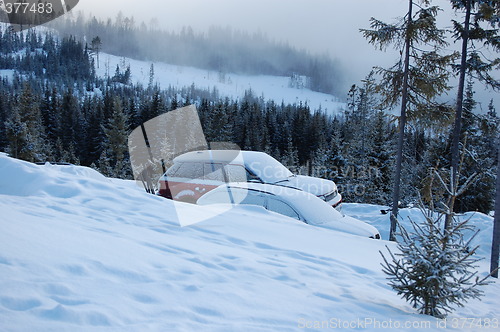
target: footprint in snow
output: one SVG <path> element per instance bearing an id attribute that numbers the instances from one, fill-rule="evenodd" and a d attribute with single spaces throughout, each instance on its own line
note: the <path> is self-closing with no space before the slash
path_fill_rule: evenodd
<path id="1" fill-rule="evenodd" d="M 10 310 L 17 311 L 25 311 L 38 307 L 42 304 L 38 299 L 32 298 L 21 298 L 5 297 L 1 297 L 0 300 L 0 305 Z"/>

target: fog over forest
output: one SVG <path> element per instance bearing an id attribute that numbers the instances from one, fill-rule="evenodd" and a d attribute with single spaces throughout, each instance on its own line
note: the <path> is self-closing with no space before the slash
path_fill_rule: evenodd
<path id="1" fill-rule="evenodd" d="M 300 76 L 307 77 L 306 87 L 312 90 L 339 96 L 346 94 L 342 66 L 326 54 L 314 55 L 304 50 L 300 50 L 287 43 L 277 42 L 271 39 L 264 33 L 249 33 L 229 28 L 213 27 L 204 33 L 197 33 L 190 27 L 185 27 L 178 32 L 161 29 L 154 25 L 148 25 L 143 22 L 137 23 L 133 17 L 127 17 L 120 14 L 114 19 L 104 20 L 85 16 L 81 14 L 74 18 L 68 17 L 55 21 L 49 25 L 68 37 L 72 35 L 90 46 L 98 36 L 100 51 L 115 55 L 150 61 L 160 61 L 175 65 L 188 66 L 217 71 L 221 73 L 232 73 L 254 75 L 269 75 L 295 77 Z"/>
<path id="2" fill-rule="evenodd" d="M 170 31 L 180 32 L 184 27 L 191 27 L 196 35 L 206 33 L 213 27 L 230 27 L 235 31 L 243 31 L 249 34 L 259 33 L 278 43 L 286 43 L 300 50 L 304 49 L 314 55 L 328 55 L 337 65 L 337 74 L 341 74 L 342 79 L 335 80 L 341 91 L 335 96 L 345 99 L 352 84 L 359 84 L 369 73 L 373 66 L 380 66 L 386 68 L 394 64 L 398 57 L 398 52 L 392 49 L 381 51 L 376 49 L 365 40 L 358 29 L 369 28 L 369 21 L 372 16 L 388 23 L 394 22 L 405 15 L 409 3 L 405 0 L 360 0 L 342 1 L 320 0 L 271 0 L 240 1 L 228 0 L 189 0 L 180 2 L 169 0 L 146 0 L 139 5 L 133 0 L 109 0 L 105 2 L 94 0 L 81 0 L 73 13 L 77 16 L 79 11 L 83 11 L 85 16 L 91 15 L 104 20 L 108 18 L 115 20 L 120 12 L 125 16 L 133 16 L 137 25 L 144 21 L 148 27 L 152 24 Z M 493 98 L 495 105 L 500 104 L 500 95 L 484 88 L 480 83 L 475 85 L 475 97 L 478 102 L 477 112 L 486 112 L 489 101 Z M 438 16 L 439 26 L 448 29 L 452 27 L 452 19 L 462 20 L 452 9 L 448 0 L 434 0 L 433 5 L 441 6 L 442 10 Z M 457 95 L 454 88 L 448 94 L 441 97 L 443 102 L 453 103 Z M 449 37 L 449 52 L 461 47 Z"/>

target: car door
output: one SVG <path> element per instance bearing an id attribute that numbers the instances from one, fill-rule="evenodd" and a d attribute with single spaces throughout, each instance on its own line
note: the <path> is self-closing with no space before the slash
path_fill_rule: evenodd
<path id="1" fill-rule="evenodd" d="M 207 162 L 203 164 L 203 180 L 198 182 L 198 187 L 194 189 L 196 189 L 198 193 L 198 197 L 199 197 L 212 190 L 216 188 L 222 184 L 226 182 L 223 171 L 223 163 L 218 163 Z"/>
<path id="2" fill-rule="evenodd" d="M 161 183 L 160 194 L 163 187 L 168 188 L 170 198 L 181 201 L 193 203 L 201 196 L 200 191 L 201 184 L 200 183 L 203 179 L 203 163 L 187 162 L 186 163 L 182 163 L 168 171 L 166 175 L 166 181 Z"/>
<path id="3" fill-rule="evenodd" d="M 268 196 L 267 199 L 267 204 L 266 208 L 270 211 L 283 215 L 299 220 L 303 221 L 303 218 L 301 218 L 300 214 L 291 206 L 289 204 L 282 201 L 272 196 Z"/>
<path id="4" fill-rule="evenodd" d="M 247 190 L 246 192 L 246 196 L 242 197 L 242 198 L 239 203 L 239 204 L 250 205 L 255 205 L 260 206 L 265 208 L 266 204 L 266 195 L 258 191 L 251 190 Z"/>
<path id="5" fill-rule="evenodd" d="M 251 174 L 246 168 L 241 165 L 230 164 L 226 164 L 225 166 L 224 164 L 224 170 L 226 178 L 225 177 L 226 182 L 261 182 L 254 179 L 256 179 L 255 175 Z"/>

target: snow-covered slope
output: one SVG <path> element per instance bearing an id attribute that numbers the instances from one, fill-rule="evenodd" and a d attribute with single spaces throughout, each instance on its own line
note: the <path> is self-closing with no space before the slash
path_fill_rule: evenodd
<path id="1" fill-rule="evenodd" d="M 251 90 L 254 96 L 263 97 L 265 101 L 272 100 L 279 104 L 283 102 L 287 104 L 307 104 L 312 111 L 321 110 L 330 114 L 334 114 L 346 108 L 346 104 L 337 97 L 332 95 L 313 91 L 304 87 L 298 88 L 290 86 L 290 77 L 262 75 L 243 75 L 231 73 L 220 73 L 216 71 L 200 69 L 192 67 L 173 65 L 161 62 L 142 61 L 100 52 L 99 57 L 99 64 L 96 70 L 97 75 L 103 78 L 113 77 L 118 65 L 122 73 L 130 66 L 131 72 L 131 83 L 141 83 L 146 88 L 150 82 L 150 70 L 152 64 L 154 69 L 153 84 L 158 84 L 162 89 L 166 89 L 170 86 L 181 89 L 181 88 L 194 86 L 199 89 L 205 89 L 212 92 L 215 87 L 221 96 L 237 99 L 242 98 L 247 90 Z M 13 79 L 14 70 L 0 69 L 0 78 Z M 38 26 L 33 29 L 42 35 L 49 30 L 57 35 L 57 31 L 51 29 L 44 26 Z M 0 31 L 5 31 L 9 25 L 0 21 Z M 299 86 L 304 86 L 306 77 L 299 77 Z M 24 51 L 20 51 L 19 55 L 23 55 Z"/>
<path id="2" fill-rule="evenodd" d="M 379 266 L 381 259 L 378 251 L 394 244 L 312 227 L 289 219 L 262 213 L 254 209 L 241 209 L 225 212 L 213 208 L 177 203 L 147 194 L 130 182 L 109 179 L 88 168 L 73 166 L 34 165 L 0 155 L 0 331 L 108 331 L 292 331 L 307 327 L 334 327 L 359 326 L 369 331 L 391 324 L 409 324 L 409 331 L 417 331 L 430 323 L 430 330 L 440 331 L 434 318 L 419 315 L 389 288 Z M 499 284 L 485 287 L 486 295 L 482 301 L 474 301 L 448 318 L 448 330 L 463 330 L 452 328 L 452 318 L 470 317 L 494 319 L 500 316 Z M 346 211 L 383 229 L 387 227 L 387 216 L 381 216 L 377 206 L 346 204 Z M 179 211 L 205 220 L 190 226 L 180 228 L 175 216 Z M 477 223 L 491 223 L 491 218 L 479 215 L 472 218 Z M 492 230 L 487 228 L 480 240 L 485 242 Z"/>
<path id="3" fill-rule="evenodd" d="M 229 73 L 223 75 L 215 71 L 206 70 L 189 67 L 172 65 L 160 62 L 148 62 L 102 53 L 99 57 L 100 66 L 96 70 L 100 77 L 112 77 L 118 65 L 123 72 L 129 65 L 131 70 L 131 82 L 140 83 L 144 86 L 149 86 L 151 64 L 153 64 L 154 72 L 153 82 L 158 84 L 163 90 L 170 86 L 178 88 L 194 86 L 200 89 L 206 89 L 212 91 L 215 87 L 221 96 L 238 99 L 244 96 L 245 92 L 251 89 L 253 94 L 258 97 L 264 96 L 264 100 L 273 100 L 280 105 L 282 101 L 286 104 L 308 104 L 312 111 L 320 109 L 326 112 L 333 114 L 345 108 L 345 104 L 332 95 L 317 92 L 304 88 L 298 89 L 289 86 L 290 78 L 286 77 L 262 75 L 258 76 L 244 75 Z"/>

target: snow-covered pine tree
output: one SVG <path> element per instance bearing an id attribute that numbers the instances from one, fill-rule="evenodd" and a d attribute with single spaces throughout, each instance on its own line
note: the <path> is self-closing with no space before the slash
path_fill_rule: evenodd
<path id="1" fill-rule="evenodd" d="M 370 165 L 370 160 L 374 153 L 373 138 L 371 135 L 371 131 L 374 124 L 375 110 L 377 103 L 375 88 L 374 73 L 372 70 L 363 81 L 361 86 L 352 85 L 348 95 L 349 99 L 348 108 L 345 112 L 345 123 L 342 130 L 344 142 L 348 147 L 346 162 L 344 169 L 348 179 L 348 191 L 344 193 L 347 200 L 352 200 L 358 202 L 366 202 L 373 203 L 372 198 L 377 197 L 378 189 L 373 187 L 373 183 L 375 172 L 374 165 Z M 358 128 L 353 131 L 352 128 Z"/>
<path id="2" fill-rule="evenodd" d="M 440 7 L 431 6 L 431 0 L 409 0 L 409 8 L 404 20 L 396 24 L 388 24 L 374 18 L 371 19 L 371 29 L 360 29 L 364 36 L 371 44 L 383 50 L 389 46 L 394 45 L 400 51 L 401 57 L 390 69 L 375 68 L 375 73 L 381 76 L 380 83 L 376 86 L 382 97 L 382 108 L 391 108 L 397 105 L 401 105 L 401 114 L 399 118 L 399 131 L 396 166 L 395 171 L 390 234 L 390 240 L 394 240 L 400 195 L 401 171 L 403 160 L 403 153 L 405 130 L 408 115 L 410 119 L 415 115 L 424 112 L 427 117 L 435 116 L 440 112 L 427 113 L 436 109 L 429 106 L 434 104 L 433 99 L 449 89 L 447 83 L 450 73 L 447 67 L 455 55 L 441 55 L 440 53 L 447 44 L 445 40 L 445 31 L 437 27 L 436 18 Z M 417 1 L 420 5 L 416 6 Z"/>
<path id="3" fill-rule="evenodd" d="M 7 143 L 6 131 L 5 124 L 7 117 L 7 108 L 8 100 L 7 95 L 5 91 L 0 91 L 0 151 L 1 151 L 6 147 Z"/>
<path id="4" fill-rule="evenodd" d="M 356 130 L 351 130 L 352 140 L 351 148 L 353 153 L 354 161 L 356 165 L 366 167 L 367 163 L 366 157 L 371 148 L 368 143 L 372 142 L 368 138 L 370 125 L 369 120 L 373 115 L 378 102 L 376 98 L 376 84 L 373 71 L 371 71 L 362 82 L 363 83 L 360 87 L 353 85 L 349 93 L 349 97 L 350 101 L 348 105 L 348 111 L 346 111 L 346 126 L 353 128 L 359 128 Z"/>
<path id="5" fill-rule="evenodd" d="M 93 38 L 91 42 L 91 46 L 90 51 L 91 49 L 91 55 L 96 55 L 97 63 L 97 67 L 98 69 L 100 64 L 99 57 L 100 53 L 102 45 L 102 44 L 101 40 L 99 36 L 97 36 Z"/>
<path id="6" fill-rule="evenodd" d="M 107 150 L 103 150 L 98 161 L 98 165 L 99 165 L 97 169 L 100 173 L 108 177 L 114 177 L 114 174 L 113 169 L 110 165 L 111 160 L 106 151 Z"/>
<path id="7" fill-rule="evenodd" d="M 287 142 L 287 147 L 283 156 L 282 157 L 281 161 L 283 165 L 284 165 L 293 172 L 296 173 L 298 170 L 300 165 L 299 164 L 299 159 L 298 152 L 297 148 L 293 145 L 292 137 L 288 135 Z"/>
<path id="8" fill-rule="evenodd" d="M 166 111 L 165 103 L 160 90 L 155 88 L 152 94 L 151 99 L 144 99 L 141 104 L 140 111 L 140 116 L 141 124 L 156 117 Z"/>
<path id="9" fill-rule="evenodd" d="M 328 174 L 326 167 L 327 161 L 330 153 L 328 145 L 323 133 L 319 137 L 318 148 L 312 153 L 312 157 L 310 163 L 310 167 L 311 171 L 309 175 L 316 177 L 321 177 L 325 178 Z"/>
<path id="10" fill-rule="evenodd" d="M 152 63 L 150 67 L 149 76 L 148 90 L 151 92 L 154 86 L 155 76 L 154 64 Z"/>
<path id="11" fill-rule="evenodd" d="M 54 144 L 60 135 L 60 124 L 61 120 L 59 99 L 57 94 L 57 90 L 55 86 L 50 89 L 47 85 L 44 89 L 44 96 L 42 100 L 40 105 L 42 118 L 44 127 L 46 131 L 47 138 L 50 142 Z"/>
<path id="12" fill-rule="evenodd" d="M 8 151 L 13 157 L 33 162 L 40 161 L 44 161 L 48 153 L 45 138 L 45 134 L 39 105 L 38 101 L 29 84 L 25 84 L 21 93 L 18 99 L 17 105 L 14 106 L 11 114 L 5 126 L 8 143 Z"/>
<path id="13" fill-rule="evenodd" d="M 132 97 L 130 98 L 129 99 L 128 104 L 126 108 L 126 113 L 128 120 L 128 126 L 131 131 L 134 127 L 135 128 L 141 124 L 140 120 L 140 116 L 138 106 L 136 102 L 136 98 Z"/>
<path id="14" fill-rule="evenodd" d="M 107 168 L 111 167 L 110 175 L 120 178 L 128 178 L 131 176 L 131 172 L 128 154 L 128 132 L 127 119 L 121 103 L 120 99 L 116 98 L 114 102 L 112 117 L 108 121 L 107 125 L 103 128 L 106 138 L 103 144 L 103 154 L 101 154 L 101 159 L 104 163 L 103 170 L 107 172 Z"/>
<path id="15" fill-rule="evenodd" d="M 210 130 L 206 134 L 208 141 L 213 142 L 231 142 L 232 138 L 232 121 L 229 107 L 228 103 L 220 102 L 211 107 L 211 111 L 209 116 L 211 119 L 210 124 L 211 122 Z"/>
<path id="16" fill-rule="evenodd" d="M 76 156 L 75 149 L 72 143 L 67 149 L 63 150 L 64 149 L 59 150 L 60 155 L 58 161 L 69 163 L 75 165 L 80 165 L 80 161 L 78 157 Z"/>
<path id="17" fill-rule="evenodd" d="M 61 139 L 63 144 L 63 148 L 68 151 L 72 145 L 75 148 L 78 158 L 85 149 L 82 139 L 85 135 L 86 122 L 83 116 L 79 101 L 73 90 L 70 88 L 67 89 L 62 98 L 61 107 Z"/>
<path id="18" fill-rule="evenodd" d="M 496 194 L 495 203 L 493 235 L 492 244 L 492 250 L 490 264 L 490 271 L 495 278 L 498 278 L 499 259 L 500 253 L 500 143 L 500 135 L 497 141 L 498 147 L 497 161 L 497 165 Z"/>
<path id="19" fill-rule="evenodd" d="M 495 181 L 496 149 L 495 142 L 498 135 L 498 121 L 495 114 L 494 109 L 487 114 L 475 114 L 474 111 L 476 103 L 473 98 L 472 82 L 469 82 L 466 91 L 466 97 L 463 102 L 462 131 L 462 137 L 466 137 L 466 145 L 464 148 L 467 153 L 464 157 L 464 160 L 459 179 L 462 183 L 469 176 L 475 172 L 480 174 L 480 178 L 472 184 L 468 190 L 460 197 L 456 198 L 454 209 L 459 212 L 468 211 L 480 211 L 484 213 L 488 213 L 493 209 L 494 201 Z"/>
<path id="20" fill-rule="evenodd" d="M 371 147 L 367 154 L 368 163 L 369 179 L 365 193 L 365 201 L 374 204 L 379 204 L 386 205 L 390 204 L 392 189 L 392 172 L 394 163 L 393 152 L 393 145 L 392 143 L 395 129 L 390 123 L 384 111 L 377 111 L 373 116 L 374 118 L 370 127 L 368 135 L 371 142 Z"/>
<path id="21" fill-rule="evenodd" d="M 480 259 L 473 257 L 479 246 L 472 247 L 472 242 L 477 233 L 472 226 L 467 223 L 471 219 L 459 220 L 453 210 L 444 204 L 437 206 L 431 196 L 428 209 L 420 200 L 420 208 L 425 221 L 419 225 L 410 218 L 413 231 L 409 231 L 399 225 L 400 232 L 397 239 L 399 252 L 394 253 L 387 247 L 389 258 L 380 252 L 384 261 L 382 265 L 384 273 L 388 275 L 389 285 L 423 314 L 443 318 L 457 306 L 463 306 L 468 300 L 481 297 L 482 292 L 478 287 L 487 284 L 488 275 L 480 279 L 477 275 L 476 264 Z M 442 186 L 448 197 L 454 195 L 458 197 L 463 194 L 475 179 L 477 175 L 472 175 L 460 187 L 452 181 L 446 183 L 440 173 L 436 170 L 432 170 L 430 178 L 430 194 L 434 185 Z M 453 170 L 449 169 L 450 179 Z"/>
<path id="22" fill-rule="evenodd" d="M 479 286 L 487 284 L 486 278 L 479 278 L 475 269 L 479 259 L 474 256 L 478 246 L 471 247 L 471 243 L 477 233 L 474 233 L 467 220 L 455 222 L 447 231 L 443 226 L 445 214 L 422 208 L 422 213 L 426 220 L 420 225 L 410 219 L 413 230 L 409 231 L 399 225 L 400 232 L 398 238 L 398 252 L 392 252 L 387 246 L 388 256 L 381 252 L 384 261 L 382 265 L 384 273 L 388 275 L 389 284 L 393 289 L 422 314 L 442 318 L 459 306 L 463 307 L 468 300 L 481 297 L 483 293 Z M 467 233 L 472 235 L 467 237 Z"/>
<path id="23" fill-rule="evenodd" d="M 500 50 L 498 23 L 500 19 L 500 1 L 480 0 L 450 0 L 453 8 L 458 12 L 465 14 L 463 22 L 453 21 L 455 36 L 462 41 L 460 63 L 457 67 L 459 72 L 455 118 L 451 148 L 452 181 L 455 185 L 459 182 L 460 144 L 462 131 L 465 87 L 467 76 L 471 75 L 476 79 L 482 82 L 486 85 L 496 90 L 500 90 L 500 81 L 491 76 L 491 71 L 497 68 L 500 62 L 500 57 L 490 58 L 490 56 L 484 56 L 484 48 L 489 48 L 495 52 Z M 447 203 L 451 210 L 454 210 L 456 197 L 450 195 L 450 201 Z M 452 220 L 448 219 L 445 224 L 447 228 Z"/>
<path id="24" fill-rule="evenodd" d="M 22 151 L 27 144 L 28 136 L 28 129 L 26 124 L 22 120 L 18 110 L 14 108 L 11 113 L 5 124 L 7 144 L 7 148 L 6 150 L 12 157 L 17 158 L 21 158 L 22 154 Z"/>
<path id="25" fill-rule="evenodd" d="M 341 129 L 344 127 L 342 122 L 336 117 L 332 120 L 332 126 L 331 137 L 329 137 L 327 144 L 327 151 L 326 149 L 327 156 L 323 166 L 324 172 L 321 176 L 324 178 L 334 181 L 337 185 L 343 196 L 346 197 L 345 185 L 348 183 L 349 179 L 346 179 L 343 173 L 343 169 L 346 164 L 345 154 L 342 148 L 344 146 L 342 136 Z"/>

